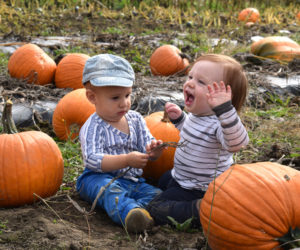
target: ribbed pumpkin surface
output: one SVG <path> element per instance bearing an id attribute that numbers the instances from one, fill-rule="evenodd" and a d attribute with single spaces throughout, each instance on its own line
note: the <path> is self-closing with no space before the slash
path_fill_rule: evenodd
<path id="1" fill-rule="evenodd" d="M 95 106 L 89 102 L 86 96 L 86 90 L 83 88 L 74 90 L 65 95 L 58 103 L 55 109 L 53 114 L 52 123 L 54 131 L 58 138 L 62 140 L 66 140 L 71 134 L 71 138 L 75 138 L 78 134 L 79 130 L 91 114 L 95 112 Z"/>
<path id="2" fill-rule="evenodd" d="M 272 249 L 279 245 L 276 239 L 286 234 L 291 226 L 293 228 L 300 225 L 300 172 L 295 169 L 275 163 L 267 162 L 260 162 L 251 164 L 235 165 L 216 178 L 215 182 L 211 183 L 201 203 L 200 212 L 200 217 L 204 232 L 208 238 L 208 243 L 212 249 Z"/>
<path id="3" fill-rule="evenodd" d="M 163 110 L 158 112 L 155 112 L 145 117 L 146 124 L 150 131 L 153 136 L 158 140 L 160 139 L 164 142 L 179 142 L 179 130 L 169 121 L 162 121 L 164 114 Z M 161 156 L 155 161 L 148 161 L 147 166 L 143 169 L 144 173 L 143 176 L 154 180 L 158 180 L 161 175 L 165 172 L 173 168 L 174 160 L 175 148 L 168 147 L 170 148 L 164 150 Z"/>
<path id="4" fill-rule="evenodd" d="M 53 82 L 56 68 L 56 64 L 54 60 L 49 56 L 38 46 L 34 44 L 25 44 L 19 48 L 13 53 L 9 59 L 8 64 L 8 71 L 11 77 L 19 79 L 27 79 L 27 83 L 33 83 L 39 85 L 44 85 Z"/>
<path id="5" fill-rule="evenodd" d="M 57 69 L 55 75 L 55 83 L 56 87 L 61 88 L 70 88 L 74 89 L 83 88 L 82 79 L 82 75 L 86 60 L 91 56 L 87 56 L 89 55 L 78 53 L 70 53 L 63 57 L 59 63 L 58 62 Z"/>
<path id="6" fill-rule="evenodd" d="M 38 131 L 28 131 L 15 134 L 0 134 L 0 207 L 8 207 L 29 204 L 38 199 L 34 194 L 34 193 L 44 198 L 54 195 L 58 190 L 62 182 L 64 167 L 62 155 L 57 145 L 53 139 L 45 133 Z"/>
<path id="7" fill-rule="evenodd" d="M 275 36 L 271 36 L 273 37 L 267 37 L 255 42 L 251 45 L 251 53 L 258 56 L 270 58 L 285 61 L 290 61 L 294 59 L 295 58 L 300 58 L 300 46 L 298 43 L 287 37 Z"/>
<path id="8" fill-rule="evenodd" d="M 151 55 L 150 60 L 150 65 L 151 71 L 153 75 L 159 75 L 166 76 L 174 74 L 184 69 L 189 65 L 189 61 L 185 58 L 180 57 L 180 50 L 176 47 L 172 45 L 163 45 L 155 50 L 153 54 Z"/>

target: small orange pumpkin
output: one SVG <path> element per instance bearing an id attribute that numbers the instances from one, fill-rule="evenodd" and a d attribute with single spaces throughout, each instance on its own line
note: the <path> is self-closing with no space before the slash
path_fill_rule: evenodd
<path id="1" fill-rule="evenodd" d="M 150 60 L 150 65 L 151 71 L 153 75 L 158 75 L 165 76 L 172 75 L 180 71 L 184 71 L 189 65 L 189 62 L 185 55 L 181 53 L 181 51 L 176 47 L 172 45 L 163 45 L 155 50 L 153 54 L 151 55 Z"/>
<path id="2" fill-rule="evenodd" d="M 20 47 L 13 53 L 9 59 L 8 64 L 8 71 L 11 77 L 19 79 L 26 79 L 28 83 L 33 83 L 39 85 L 45 85 L 53 82 L 56 68 L 56 64 L 54 60 L 49 56 L 38 46 L 34 44 L 28 44 L 24 45 Z"/>
<path id="3" fill-rule="evenodd" d="M 95 106 L 87 99 L 86 94 L 86 88 L 82 88 L 78 89 L 72 91 L 67 94 L 62 98 L 61 98 L 56 107 L 53 114 L 52 123 L 53 129 L 57 137 L 62 140 L 67 140 L 71 135 L 71 138 L 75 138 L 78 134 L 79 130 L 91 114 L 95 112 Z"/>
<path id="4" fill-rule="evenodd" d="M 209 245 L 213 249 L 277 249 L 284 241 L 283 236 L 287 237 L 291 235 L 289 230 L 299 230 L 300 226 L 300 171 L 293 168 L 270 162 L 260 162 L 250 164 L 234 165 L 211 182 L 200 205 L 200 220 Z"/>
<path id="5" fill-rule="evenodd" d="M 239 21 L 248 22 L 252 22 L 254 23 L 258 21 L 260 16 L 259 11 L 255 8 L 248 8 L 244 9 L 239 13 L 238 18 Z"/>
<path id="6" fill-rule="evenodd" d="M 255 42 L 251 45 L 251 53 L 258 56 L 270 58 L 285 61 L 290 61 L 294 59 L 295 58 L 300 58 L 300 45 L 296 42 L 289 38 L 284 36 L 270 36 L 272 37 L 267 37 Z"/>
<path id="7" fill-rule="evenodd" d="M 84 87 L 82 83 L 82 77 L 83 71 L 85 64 L 86 61 L 90 56 L 80 53 L 69 53 L 64 56 L 58 63 L 55 75 L 55 83 L 56 87 L 61 88 L 70 88 L 75 89 L 82 88 Z"/>
<path id="8" fill-rule="evenodd" d="M 8 101 L 5 105 L 2 118 L 4 134 L 0 134 L 0 207 L 13 207 L 32 203 L 39 198 L 33 194 L 35 194 L 43 198 L 49 197 L 55 194 L 58 190 L 62 182 L 64 170 L 64 165 L 62 155 L 59 148 L 53 139 L 44 132 L 36 131 L 17 132 L 11 116 L 11 107 L 12 103 Z"/>
<path id="9" fill-rule="evenodd" d="M 296 16 L 298 20 L 299 22 L 300 20 L 300 11 L 299 11 Z"/>
<path id="10" fill-rule="evenodd" d="M 180 137 L 179 136 L 179 130 L 172 124 L 168 118 L 166 113 L 163 111 L 159 111 L 151 114 L 145 117 L 146 124 L 150 131 L 153 136 L 158 140 L 160 139 L 164 142 L 178 142 Z M 173 168 L 174 160 L 175 148 L 169 147 L 163 151 L 162 155 L 155 161 L 148 161 L 147 166 L 142 170 L 144 171 L 143 176 L 148 179 L 158 180 L 163 173 Z"/>

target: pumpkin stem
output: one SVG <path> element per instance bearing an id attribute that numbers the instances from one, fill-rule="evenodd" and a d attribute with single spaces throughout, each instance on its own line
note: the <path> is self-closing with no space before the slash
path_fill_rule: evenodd
<path id="1" fill-rule="evenodd" d="M 297 226 L 295 229 L 291 228 L 289 230 L 285 235 L 280 238 L 275 239 L 282 245 L 278 246 L 282 248 L 280 249 L 291 249 L 300 246 L 300 230 Z"/>
<path id="2" fill-rule="evenodd" d="M 162 119 L 160 120 L 163 122 L 170 122 L 170 120 L 166 111 L 167 110 L 164 110 L 164 114 Z"/>
<path id="3" fill-rule="evenodd" d="M 12 104 L 13 104 L 11 100 L 9 98 L 5 103 L 2 115 L 3 133 L 8 134 L 13 134 L 18 133 L 18 132 L 12 117 Z"/>

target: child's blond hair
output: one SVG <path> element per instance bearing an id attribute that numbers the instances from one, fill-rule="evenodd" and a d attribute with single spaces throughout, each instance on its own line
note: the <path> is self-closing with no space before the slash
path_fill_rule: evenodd
<path id="1" fill-rule="evenodd" d="M 204 54 L 197 58 L 193 64 L 200 61 L 209 61 L 217 63 L 222 65 L 224 69 L 223 81 L 226 85 L 230 85 L 232 92 L 232 103 L 236 110 L 240 111 L 245 101 L 247 93 L 248 85 L 248 81 L 242 66 L 240 63 L 233 58 L 229 56 L 220 54 Z"/>

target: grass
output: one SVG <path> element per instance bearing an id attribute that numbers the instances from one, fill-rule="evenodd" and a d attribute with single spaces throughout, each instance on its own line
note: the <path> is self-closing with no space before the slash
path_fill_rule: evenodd
<path id="1" fill-rule="evenodd" d="M 3 221 L 0 221 L 0 236 L 7 227 L 6 224 L 7 226 L 8 221 L 7 220 Z"/>
<path id="2" fill-rule="evenodd" d="M 78 138 L 74 139 L 73 140 L 69 139 L 66 141 L 61 141 L 56 138 L 55 139 L 60 149 L 64 160 L 64 172 L 63 183 L 60 187 L 61 191 L 65 191 L 69 192 L 74 191 L 75 185 L 76 185 L 76 181 L 78 177 L 82 172 L 84 170 L 82 157 L 81 152 L 80 144 Z"/>
<path id="3" fill-rule="evenodd" d="M 300 153 L 299 147 L 300 137 L 300 131 L 299 124 L 300 120 L 299 113 L 300 110 L 298 106 L 283 106 L 277 103 L 270 105 L 264 109 L 259 109 L 252 107 L 247 107 L 242 115 L 242 119 L 246 121 L 248 128 L 248 133 L 250 138 L 250 142 L 247 150 L 240 152 L 238 157 L 242 157 L 244 162 L 253 162 L 263 160 L 267 160 L 268 158 L 275 158 L 276 161 L 282 156 L 289 158 L 299 157 Z"/>
<path id="4" fill-rule="evenodd" d="M 0 5 L 2 20 L 0 24 L 1 30 L 4 34 L 12 32 L 19 34 L 24 33 L 24 27 L 28 26 L 28 22 L 33 22 L 30 26 L 30 31 L 31 35 L 44 35 L 59 34 L 64 35 L 71 31 L 68 28 L 74 24 L 74 19 L 69 16 L 78 16 L 78 23 L 81 23 L 82 27 L 79 31 L 91 32 L 102 27 L 95 27 L 92 23 L 93 19 L 105 18 L 121 20 L 130 20 L 134 22 L 154 20 L 159 23 L 162 21 L 171 24 L 180 25 L 193 24 L 190 28 L 229 27 L 236 25 L 237 14 L 242 8 L 246 7 L 244 1 L 191 1 L 184 2 L 180 1 L 163 1 L 111 1 L 115 4 L 99 4 L 101 1 L 32 1 L 16 0 L 14 1 L 3 1 Z M 268 1 L 268 5 L 262 4 L 252 0 L 253 4 L 252 7 L 256 7 L 262 12 L 261 17 L 262 23 L 269 24 L 275 23 L 278 25 L 296 21 L 295 17 L 297 8 L 299 8 L 299 4 L 281 1 L 281 5 L 274 4 L 275 1 Z M 113 26 L 108 28 L 107 32 L 119 33 L 126 28 Z M 154 30 L 152 29 L 146 30 L 143 26 L 142 32 L 161 32 L 163 28 Z M 41 18 L 47 22 L 40 22 Z M 65 25 L 60 25 L 62 20 Z"/>

